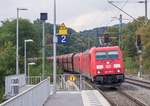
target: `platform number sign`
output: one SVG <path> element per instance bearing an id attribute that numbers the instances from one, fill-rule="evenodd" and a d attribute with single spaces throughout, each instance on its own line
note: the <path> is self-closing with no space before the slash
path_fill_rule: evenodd
<path id="1" fill-rule="evenodd" d="M 59 36 L 58 34 L 57 39 L 58 37 L 58 43 L 61 44 L 66 44 L 68 41 L 68 37 L 66 36 Z"/>
<path id="2" fill-rule="evenodd" d="M 62 24 L 60 24 L 58 32 L 57 41 L 58 39 L 58 44 L 66 44 L 68 41 L 68 36 L 67 38 L 68 33 L 68 29 L 63 22 Z"/>

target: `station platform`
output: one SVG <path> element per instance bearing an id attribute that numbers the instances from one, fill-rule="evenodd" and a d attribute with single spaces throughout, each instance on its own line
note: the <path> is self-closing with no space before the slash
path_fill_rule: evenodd
<path id="1" fill-rule="evenodd" d="M 96 90 L 84 90 L 80 91 L 59 91 L 55 94 L 50 96 L 49 97 L 45 103 L 44 106 L 111 106 L 107 100 Z"/>

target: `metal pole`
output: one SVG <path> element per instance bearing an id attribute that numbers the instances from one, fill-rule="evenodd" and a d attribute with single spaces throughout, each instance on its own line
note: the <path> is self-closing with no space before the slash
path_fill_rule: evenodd
<path id="1" fill-rule="evenodd" d="M 143 66 L 143 60 L 142 55 L 142 51 L 143 50 L 139 51 L 139 59 L 140 65 L 138 75 L 141 79 L 142 78 Z"/>
<path id="2" fill-rule="evenodd" d="M 147 24 L 148 17 L 147 16 L 147 0 L 145 0 L 145 24 Z"/>
<path id="3" fill-rule="evenodd" d="M 120 14 L 119 22 L 120 20 L 119 29 L 119 47 L 121 47 L 121 38 L 122 26 L 122 14 Z"/>
<path id="4" fill-rule="evenodd" d="M 30 80 L 29 75 L 29 63 L 28 66 L 28 85 L 29 83 L 29 78 Z"/>
<path id="5" fill-rule="evenodd" d="M 80 90 L 82 90 L 82 84 L 83 86 L 82 81 L 82 75 L 80 75 Z"/>
<path id="6" fill-rule="evenodd" d="M 16 30 L 16 75 L 20 74 L 19 73 L 19 61 L 17 60 L 19 60 L 18 47 L 19 43 L 18 45 L 19 41 L 18 43 L 19 35 L 19 8 L 17 8 L 17 17 Z"/>
<path id="7" fill-rule="evenodd" d="M 25 78 L 27 76 L 26 69 L 26 62 L 27 64 L 26 55 L 26 41 L 24 41 L 24 70 Z"/>
<path id="8" fill-rule="evenodd" d="M 44 74 L 45 70 L 45 21 L 43 21 L 43 41 L 42 54 L 42 79 L 44 79 L 44 76 L 45 72 Z"/>
<path id="9" fill-rule="evenodd" d="M 56 33 L 56 0 L 54 0 L 54 20 L 53 33 L 53 81 L 54 89 L 54 93 L 56 93 L 56 40 L 57 42 Z"/>

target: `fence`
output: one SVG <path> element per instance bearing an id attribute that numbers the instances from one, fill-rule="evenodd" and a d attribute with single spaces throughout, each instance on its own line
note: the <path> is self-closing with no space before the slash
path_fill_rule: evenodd
<path id="1" fill-rule="evenodd" d="M 28 85 L 34 85 L 40 83 L 42 80 L 41 76 L 29 76 L 31 77 L 27 77 L 26 80 Z"/>
<path id="2" fill-rule="evenodd" d="M 0 106 L 42 106 L 48 97 L 50 93 L 50 84 L 49 79 L 46 79 L 44 80 L 38 84 L 31 88 L 25 91 L 20 94 L 19 94 L 14 97 L 13 97 L 7 101 L 3 102 L 5 103 L 0 104 Z"/>
<path id="3" fill-rule="evenodd" d="M 58 91 L 69 91 L 67 90 L 71 91 L 82 90 L 83 88 L 83 79 L 82 75 L 78 74 L 64 74 L 62 75 L 57 75 L 57 81 L 56 79 L 57 84 L 56 87 Z"/>

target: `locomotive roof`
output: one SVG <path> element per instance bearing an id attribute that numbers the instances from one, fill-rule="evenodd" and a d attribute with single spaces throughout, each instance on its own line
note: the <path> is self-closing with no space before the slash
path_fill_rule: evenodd
<path id="1" fill-rule="evenodd" d="M 109 46 L 105 47 L 96 47 L 96 49 L 108 50 L 117 49 L 117 50 L 120 49 L 119 46 Z"/>
<path id="2" fill-rule="evenodd" d="M 120 50 L 119 46 L 109 46 L 105 47 L 94 47 L 85 52 L 86 53 L 95 51 L 99 50 L 102 51 L 115 50 Z"/>

